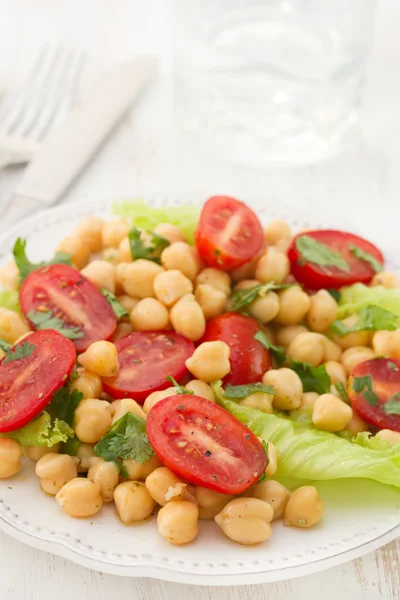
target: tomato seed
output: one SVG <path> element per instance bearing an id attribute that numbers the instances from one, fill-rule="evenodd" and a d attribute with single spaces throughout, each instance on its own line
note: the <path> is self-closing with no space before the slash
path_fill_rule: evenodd
<path id="1" fill-rule="evenodd" d="M 206 429 L 209 431 L 213 429 L 213 424 L 211 423 L 207 423 L 206 425 Z"/>
<path id="2" fill-rule="evenodd" d="M 177 443 L 177 447 L 182 448 L 184 448 L 187 444 L 187 442 L 185 441 L 181 441 Z"/>

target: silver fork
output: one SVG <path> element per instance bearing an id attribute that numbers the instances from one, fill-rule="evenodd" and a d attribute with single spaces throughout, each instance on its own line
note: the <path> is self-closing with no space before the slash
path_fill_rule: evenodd
<path id="1" fill-rule="evenodd" d="M 60 46 L 44 45 L 41 50 L 37 59 L 22 85 L 16 92 L 6 97 L 0 107 L 0 170 L 8 165 L 28 163 L 34 155 L 49 129 L 61 121 L 66 115 L 76 102 L 79 85 L 86 57 L 84 54 L 66 49 Z"/>

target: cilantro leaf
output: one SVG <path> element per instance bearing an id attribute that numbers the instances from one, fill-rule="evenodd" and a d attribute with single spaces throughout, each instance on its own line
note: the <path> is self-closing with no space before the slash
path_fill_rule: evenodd
<path id="1" fill-rule="evenodd" d="M 400 415 L 400 392 L 398 392 L 384 404 L 383 409 L 384 412 L 389 415 L 393 414 L 398 415 Z"/>
<path id="2" fill-rule="evenodd" d="M 129 314 L 113 293 L 103 288 L 100 290 L 110 305 L 116 316 L 119 322 L 123 317 L 127 317 Z"/>
<path id="3" fill-rule="evenodd" d="M 67 454 L 71 456 L 76 456 L 81 442 L 79 440 L 75 435 L 74 437 L 68 438 L 67 442 L 63 445 L 63 453 Z"/>
<path id="4" fill-rule="evenodd" d="M 10 362 L 15 360 L 19 360 L 29 356 L 35 351 L 36 345 L 30 343 L 27 341 L 19 344 L 12 348 L 6 355 L 3 360 L 4 363 Z"/>
<path id="5" fill-rule="evenodd" d="M 72 427 L 74 423 L 75 411 L 83 398 L 83 394 L 75 389 L 70 392 L 69 385 L 67 385 L 54 392 L 52 396 L 51 402 L 48 406 L 48 411 L 62 420 Z"/>
<path id="6" fill-rule="evenodd" d="M 381 272 L 383 269 L 382 263 L 370 254 L 358 247 L 354 245 L 350 245 L 349 248 L 353 255 L 361 260 L 368 263 L 373 269 L 377 273 Z"/>
<path id="7" fill-rule="evenodd" d="M 274 345 L 272 344 L 265 333 L 260 331 L 254 335 L 254 339 L 260 342 L 272 355 L 276 361 L 278 366 L 282 366 L 285 361 L 285 351 L 283 347 Z"/>
<path id="8" fill-rule="evenodd" d="M 13 253 L 16 264 L 20 273 L 20 283 L 32 272 L 40 268 L 53 264 L 64 264 L 71 265 L 71 255 L 63 252 L 56 253 L 55 257 L 49 261 L 44 261 L 37 263 L 32 263 L 27 256 L 26 251 L 26 239 L 18 238 L 15 243 L 13 249 Z"/>
<path id="9" fill-rule="evenodd" d="M 264 393 L 272 395 L 274 394 L 274 388 L 269 385 L 265 385 L 261 383 L 250 383 L 250 384 L 231 386 L 233 385 L 227 385 L 223 393 L 226 398 L 233 399 L 238 399 L 243 398 L 251 394 L 256 393 Z"/>
<path id="10" fill-rule="evenodd" d="M 11 350 L 12 346 L 13 345 L 7 342 L 4 339 L 0 339 L 0 349 L 7 353 L 8 352 Z"/>
<path id="11" fill-rule="evenodd" d="M 128 477 L 127 472 L 122 462 L 123 459 L 132 459 L 143 464 L 155 454 L 150 445 L 146 432 L 146 424 L 145 420 L 131 413 L 127 413 L 113 424 L 107 433 L 99 441 L 94 448 L 94 453 L 106 461 L 114 461 L 119 467 L 121 473 L 124 477 Z"/>
<path id="12" fill-rule="evenodd" d="M 263 438 L 262 441 L 262 445 L 265 451 L 267 458 L 267 467 L 269 463 L 269 444 Z M 264 469 L 264 471 L 259 478 L 257 483 L 260 483 L 266 480 L 267 480 L 267 476 Z"/>
<path id="13" fill-rule="evenodd" d="M 52 329 L 57 331 L 69 339 L 72 340 L 78 339 L 84 337 L 83 331 L 78 327 L 66 327 L 60 318 L 54 317 L 52 311 L 38 312 L 32 310 L 27 313 L 28 320 L 33 323 L 37 330 Z"/>
<path id="14" fill-rule="evenodd" d="M 361 393 L 364 397 L 367 402 L 372 406 L 377 406 L 379 402 L 379 398 L 373 390 L 373 384 L 371 375 L 365 375 L 367 376 L 355 377 L 353 378 L 352 385 L 353 390 L 357 393 Z"/>
<path id="15" fill-rule="evenodd" d="M 187 394 L 192 395 L 195 393 L 192 391 L 187 389 L 179 384 L 172 376 L 169 376 L 165 379 L 172 383 L 175 389 L 177 394 Z"/>
<path id="16" fill-rule="evenodd" d="M 339 290 L 330 288 L 326 290 L 334 299 L 338 304 L 339 302 L 341 297 L 341 293 Z"/>
<path id="17" fill-rule="evenodd" d="M 324 365 L 317 367 L 298 361 L 292 360 L 288 366 L 298 374 L 302 382 L 304 392 L 316 392 L 320 394 L 328 393 L 331 385 L 331 380 Z"/>
<path id="18" fill-rule="evenodd" d="M 349 264 L 339 253 L 333 250 L 326 245 L 316 240 L 308 235 L 302 235 L 296 238 L 296 247 L 301 255 L 300 264 L 306 263 L 310 263 L 318 265 L 322 267 L 334 267 L 347 272 L 349 271 Z"/>
<path id="19" fill-rule="evenodd" d="M 336 390 L 337 390 L 341 397 L 343 401 L 350 405 L 350 401 L 346 390 L 342 382 L 337 382 L 335 385 Z"/>
<path id="20" fill-rule="evenodd" d="M 271 291 L 284 289 L 292 286 L 292 284 L 277 284 L 273 282 L 269 282 L 264 284 L 260 284 L 249 288 L 238 290 L 233 290 L 231 297 L 231 306 L 230 308 L 231 312 L 240 312 L 251 304 L 255 300 L 259 297 L 262 297 Z"/>
<path id="21" fill-rule="evenodd" d="M 376 305 L 367 305 L 360 310 L 356 323 L 352 326 L 348 326 L 340 321 L 335 321 L 331 326 L 331 331 L 340 337 L 342 337 L 347 334 L 359 331 L 381 331 L 379 330 L 394 331 L 397 327 L 398 316 L 393 313 Z"/>
<path id="22" fill-rule="evenodd" d="M 161 254 L 164 249 L 170 245 L 169 240 L 153 232 L 149 232 L 150 239 L 148 243 L 144 243 L 141 237 L 141 231 L 134 227 L 129 233 L 129 239 L 132 258 L 133 260 L 140 259 L 140 258 L 150 260 L 159 264 L 161 263 Z"/>

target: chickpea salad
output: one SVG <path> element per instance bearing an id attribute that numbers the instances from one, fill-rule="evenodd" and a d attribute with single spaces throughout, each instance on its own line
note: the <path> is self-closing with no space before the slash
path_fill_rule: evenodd
<path id="1" fill-rule="evenodd" d="M 174 545 L 195 541 L 201 520 L 214 520 L 223 535 L 244 546 L 265 542 L 272 534 L 271 522 L 281 518 L 286 526 L 308 528 L 320 523 L 325 508 L 314 483 L 323 480 L 365 478 L 400 488 L 400 281 L 395 274 L 384 270 L 384 257 L 376 246 L 355 234 L 331 229 L 294 232 L 280 219 L 263 225 L 251 207 L 233 197 L 215 196 L 198 206 L 153 208 L 138 200 L 114 205 L 115 218 L 105 221 L 95 215 L 82 221 L 73 233 L 61 241 L 52 259 L 35 264 L 29 259 L 26 240 L 17 238 L 13 251 L 14 259 L 0 270 L 0 479 L 18 477 L 22 456 L 31 461 L 41 489 L 70 517 L 94 517 L 106 503 L 114 503 L 116 515 L 126 525 L 154 517 L 159 534 Z"/>

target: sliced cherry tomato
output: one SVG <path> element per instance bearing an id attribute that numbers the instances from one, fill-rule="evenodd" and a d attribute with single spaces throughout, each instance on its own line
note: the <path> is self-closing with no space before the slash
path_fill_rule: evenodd
<path id="1" fill-rule="evenodd" d="M 0 432 L 12 431 L 23 426 L 33 419 L 50 401 L 53 393 L 65 384 L 72 370 L 76 360 L 75 348 L 72 342 L 59 333 L 53 330 L 43 330 L 32 333 L 11 349 L 13 353 L 22 346 L 28 344 L 34 347 L 33 351 L 21 359 L 7 360 L 7 354 L 0 363 Z"/>
<path id="2" fill-rule="evenodd" d="M 299 234 L 294 238 L 288 251 L 288 256 L 291 263 L 291 272 L 298 281 L 311 290 L 326 288 L 338 289 L 341 287 L 359 282 L 368 284 L 376 272 L 369 262 L 357 256 L 357 251 L 352 251 L 352 248 L 356 248 L 369 255 L 383 265 L 384 258 L 381 252 L 373 244 L 362 238 L 353 234 L 335 230 L 315 230 Z M 310 262 L 303 257 L 297 246 L 299 238 L 307 236 L 326 246 L 332 251 L 340 255 L 348 265 L 347 271 L 336 266 L 323 266 Z"/>
<path id="3" fill-rule="evenodd" d="M 203 486 L 223 493 L 238 494 L 245 490 L 257 481 L 266 468 L 268 460 L 262 444 L 252 432 L 223 408 L 203 398 L 192 395 L 176 395 L 160 401 L 150 410 L 146 424 L 146 429 L 150 443 L 157 455 L 164 464 L 182 478 L 194 484 Z"/>
<path id="4" fill-rule="evenodd" d="M 51 311 L 54 317 L 60 319 L 66 328 L 79 327 L 83 333 L 83 337 L 74 340 L 75 347 L 78 352 L 84 352 L 94 341 L 110 339 L 116 328 L 117 322 L 115 314 L 105 298 L 92 283 L 88 280 L 77 270 L 67 265 L 56 264 L 41 268 L 31 273 L 22 283 L 19 296 L 22 310 L 26 318 L 30 310 L 41 313 Z M 32 328 L 36 326 L 31 322 Z"/>
<path id="5" fill-rule="evenodd" d="M 225 196 L 213 196 L 204 205 L 201 213 L 198 227 L 195 236 L 196 245 L 201 258 L 207 265 L 225 270 L 231 270 L 244 264 L 261 254 L 265 244 L 262 226 L 256 214 L 245 204 L 231 197 Z"/>
<path id="6" fill-rule="evenodd" d="M 103 381 L 104 390 L 114 398 L 132 398 L 139 402 L 143 402 L 149 394 L 155 391 L 166 389 L 172 385 L 166 378 L 170 375 L 180 383 L 187 373 L 185 362 L 193 353 L 194 345 L 190 340 L 172 331 L 152 331 L 150 332 L 134 332 L 116 341 L 115 345 L 118 351 L 119 371 L 116 376 L 107 378 Z"/>
<path id="7" fill-rule="evenodd" d="M 224 341 L 230 348 L 230 357 L 231 371 L 224 379 L 224 383 L 234 385 L 246 384 L 260 381 L 263 375 L 271 366 L 271 357 L 269 352 L 264 348 L 260 342 L 254 339 L 255 334 L 260 331 L 260 326 L 256 320 L 250 317 L 235 313 L 226 313 L 208 321 L 205 334 L 200 342 L 219 340 Z"/>
<path id="8" fill-rule="evenodd" d="M 400 360 L 384 358 L 376 358 L 361 363 L 354 368 L 350 376 L 348 386 L 348 395 L 353 408 L 365 421 L 382 429 L 388 429 L 400 431 Z"/>

